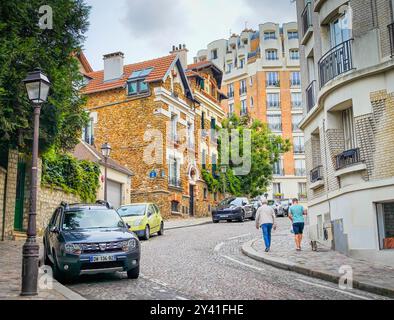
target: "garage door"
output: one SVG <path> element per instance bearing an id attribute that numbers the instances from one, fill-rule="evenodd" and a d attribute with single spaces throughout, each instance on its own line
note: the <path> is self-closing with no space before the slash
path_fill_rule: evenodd
<path id="1" fill-rule="evenodd" d="M 110 180 L 108 180 L 107 193 L 107 197 L 109 202 L 116 208 L 120 207 L 121 203 L 122 193 L 122 186 L 120 183 Z"/>

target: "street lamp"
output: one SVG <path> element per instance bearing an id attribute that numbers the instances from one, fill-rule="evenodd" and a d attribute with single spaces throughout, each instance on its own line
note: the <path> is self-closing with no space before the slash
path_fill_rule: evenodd
<path id="1" fill-rule="evenodd" d="M 104 143 L 101 148 L 102 154 L 104 156 L 105 164 L 105 174 L 104 191 L 104 200 L 107 201 L 107 162 L 110 155 L 111 149 L 111 145 L 110 147 L 109 143 Z"/>
<path id="2" fill-rule="evenodd" d="M 32 162 L 31 193 L 30 192 L 31 204 L 28 219 L 27 239 L 24 244 L 23 249 L 22 274 L 22 285 L 21 296 L 30 296 L 37 295 L 38 266 L 39 258 L 39 246 L 36 241 L 36 216 L 37 204 L 38 162 L 39 127 L 39 120 L 41 107 L 47 100 L 49 90 L 50 86 L 50 82 L 45 74 L 42 73 L 40 69 L 36 69 L 32 72 L 29 72 L 27 76 L 23 81 L 27 91 L 29 100 L 34 105 L 34 128 L 33 139 Z"/>

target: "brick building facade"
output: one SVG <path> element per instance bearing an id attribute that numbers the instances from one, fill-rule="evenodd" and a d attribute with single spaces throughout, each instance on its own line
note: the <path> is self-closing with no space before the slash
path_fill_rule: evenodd
<path id="1" fill-rule="evenodd" d="M 169 56 L 124 66 L 122 52 L 104 56 L 104 70 L 95 72 L 86 73 L 88 82 L 81 92 L 88 97 L 87 107 L 92 121 L 91 140 L 97 147 L 108 141 L 112 148 L 111 157 L 132 171 L 134 175 L 131 187 L 131 202 L 153 202 L 158 205 L 163 216 L 180 215 L 204 216 L 209 214 L 212 206 L 219 200 L 220 195 L 210 194 L 201 174 L 202 164 L 210 171 L 212 155 L 217 154 L 216 146 L 208 135 L 200 136 L 200 128 L 210 128 L 212 120 L 219 125 L 224 115 L 220 108 L 221 95 L 219 90 L 221 77 L 221 73 L 212 66 L 201 68 L 191 67 L 187 74 L 187 48 L 181 46 L 174 48 Z M 203 154 L 206 161 L 201 160 Z"/>
<path id="2" fill-rule="evenodd" d="M 392 224 L 394 196 L 394 151 L 392 142 L 394 138 L 394 114 L 393 110 L 394 84 L 394 28 L 393 1 L 389 0 L 317 1 L 297 0 L 297 12 L 300 36 L 301 73 L 303 96 L 305 102 L 304 117 L 301 126 L 305 133 L 306 167 L 309 174 L 308 185 L 308 203 L 310 220 L 312 228 L 316 228 L 319 240 L 333 245 L 335 249 L 350 255 L 394 265 L 394 255 L 388 243 L 392 243 Z"/>

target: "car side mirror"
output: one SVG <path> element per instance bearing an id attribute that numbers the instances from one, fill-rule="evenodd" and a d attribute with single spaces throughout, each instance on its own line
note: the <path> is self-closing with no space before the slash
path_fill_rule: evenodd
<path id="1" fill-rule="evenodd" d="M 131 227 L 128 223 L 125 223 L 125 225 L 127 228 L 128 229 L 132 228 Z"/>
<path id="2" fill-rule="evenodd" d="M 51 233 L 59 233 L 59 228 L 56 226 L 52 226 L 50 230 Z"/>
<path id="3" fill-rule="evenodd" d="M 242 204 L 243 206 L 247 205 L 247 202 L 243 201 Z"/>

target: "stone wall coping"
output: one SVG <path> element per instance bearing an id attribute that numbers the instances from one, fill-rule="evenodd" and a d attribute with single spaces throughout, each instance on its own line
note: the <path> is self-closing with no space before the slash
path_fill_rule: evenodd
<path id="1" fill-rule="evenodd" d="M 319 180 L 315 182 L 310 184 L 309 187 L 309 188 L 313 190 L 318 188 L 322 186 L 324 186 L 325 182 L 324 184 L 324 180 Z"/>

